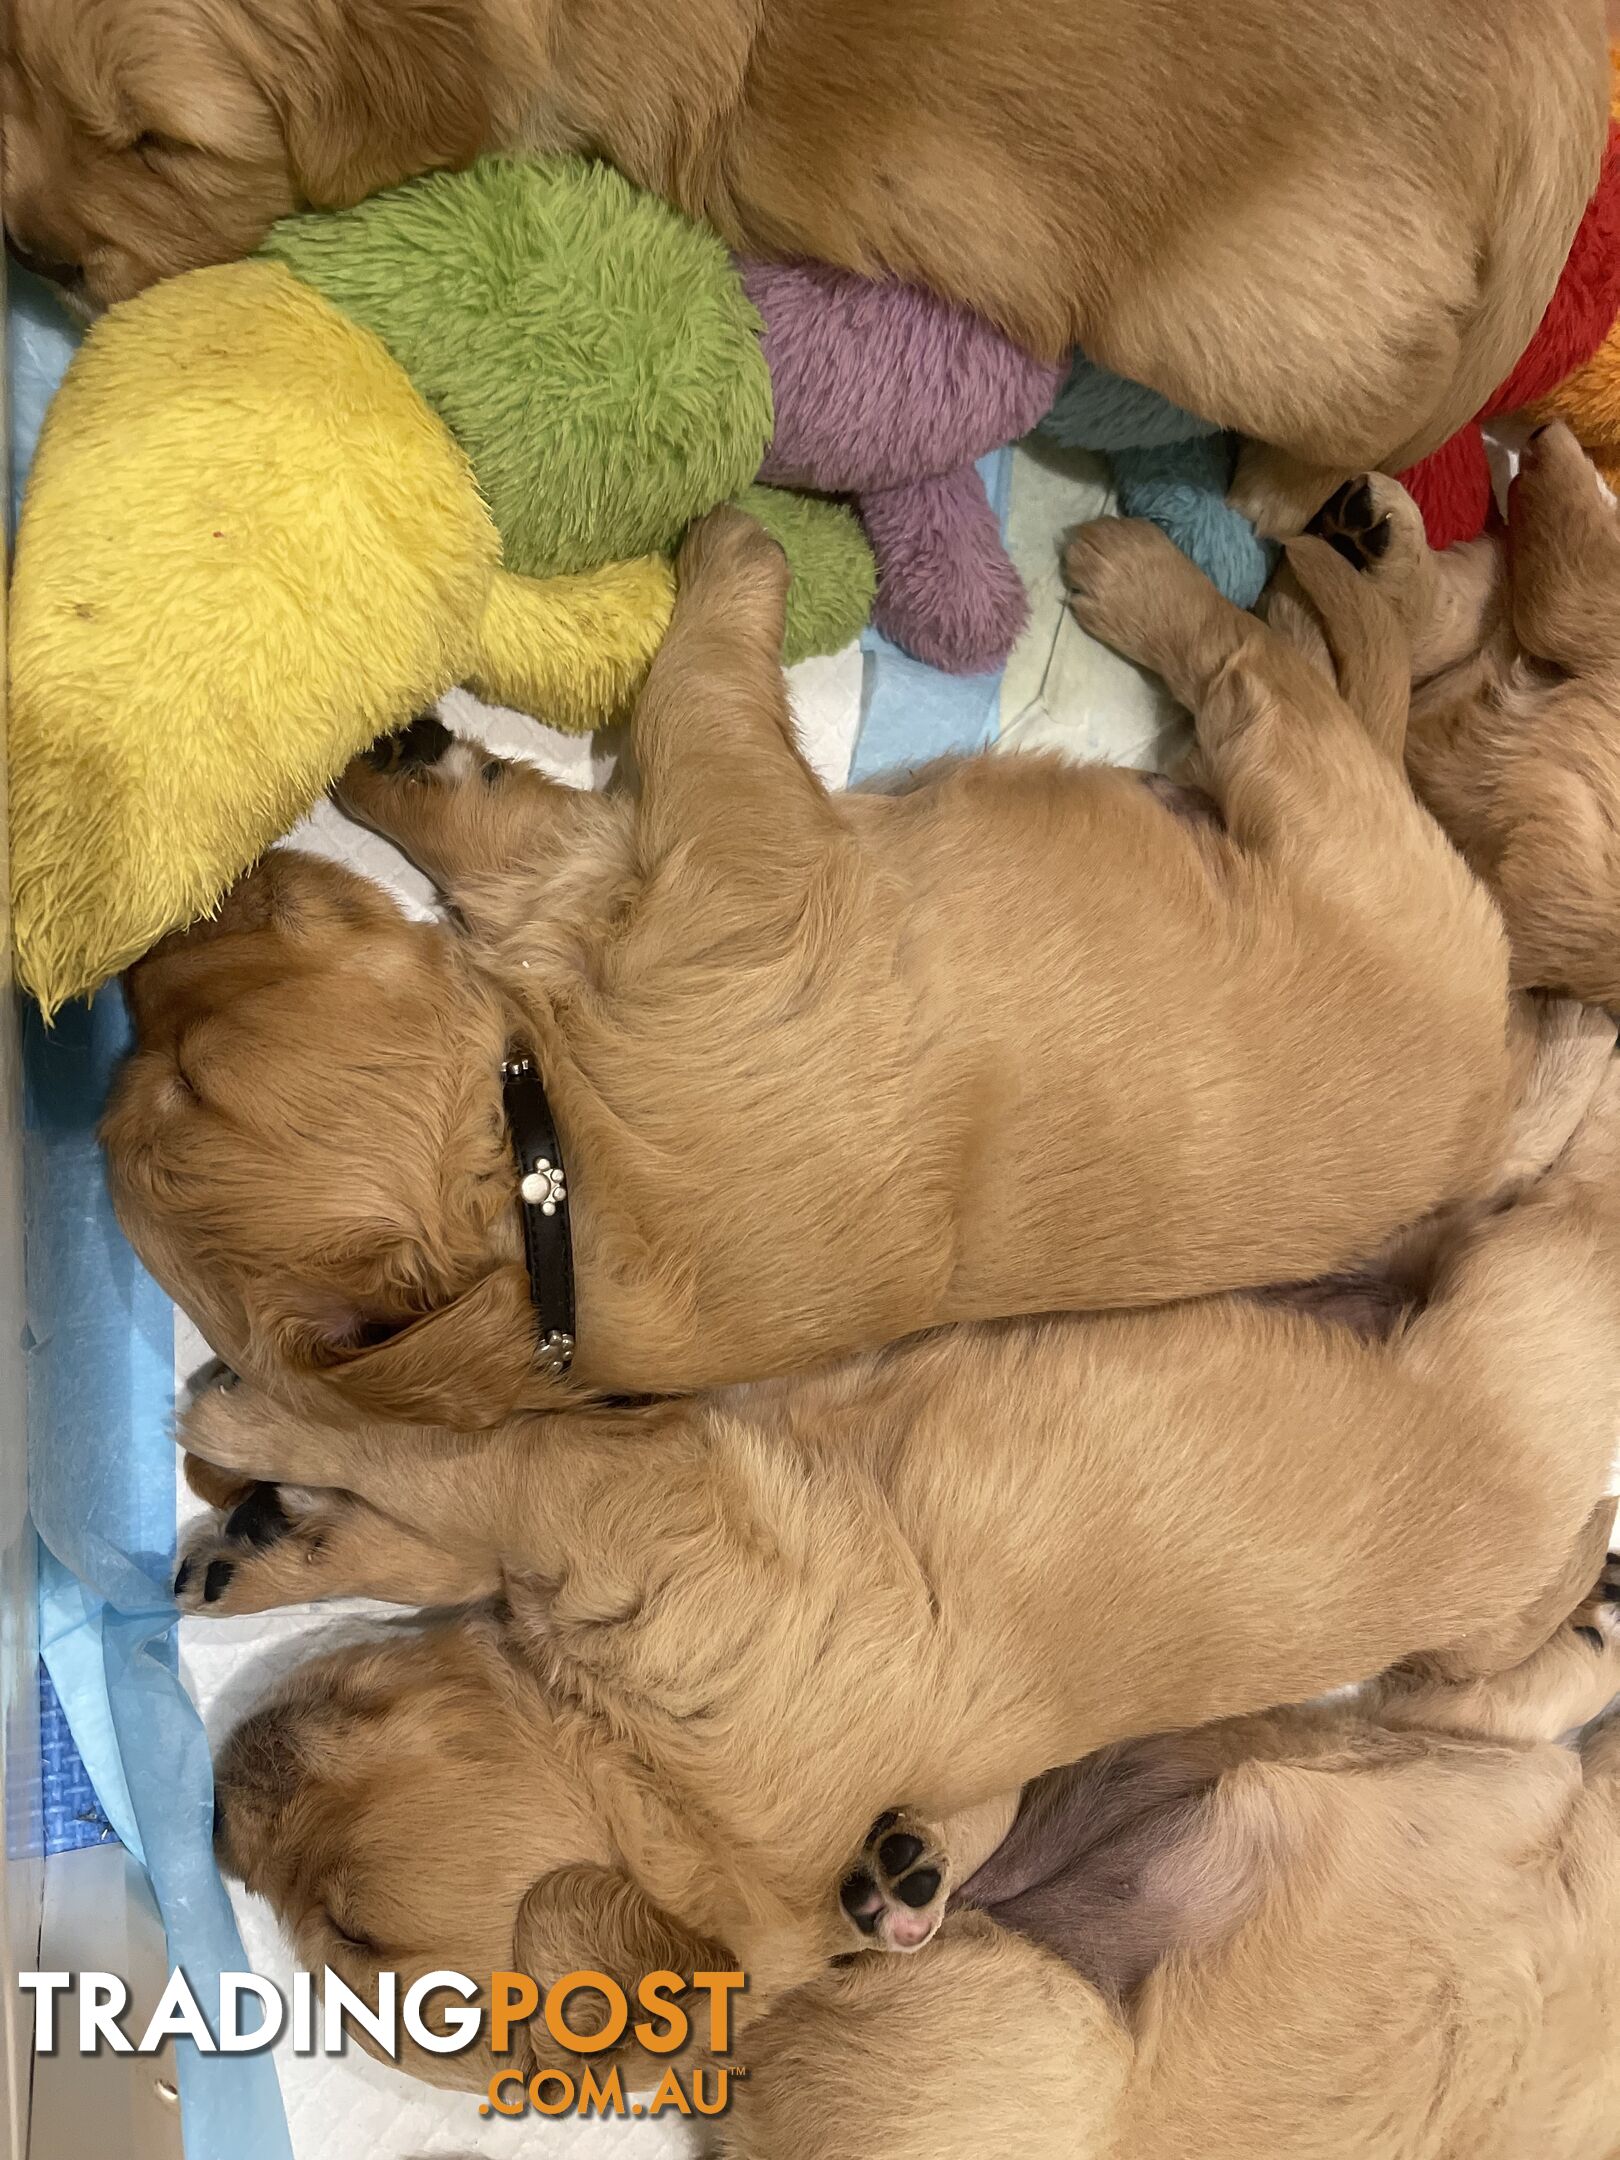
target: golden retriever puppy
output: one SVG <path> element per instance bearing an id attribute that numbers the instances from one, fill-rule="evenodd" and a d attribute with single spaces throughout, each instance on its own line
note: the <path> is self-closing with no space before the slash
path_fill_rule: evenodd
<path id="1" fill-rule="evenodd" d="M 1435 555 L 1426 545 L 1420 513 L 1396 481 L 1378 473 L 1348 485 L 1322 512 L 1317 527 L 1391 599 L 1411 636 L 1414 684 L 1407 738 L 1407 765 L 1417 789 L 1503 907 L 1517 980 L 1620 1006 L 1620 509 L 1571 434 L 1562 424 L 1540 430 L 1528 443 L 1511 489 L 1506 530 Z"/>
<path id="2" fill-rule="evenodd" d="M 1234 609 L 1152 528 L 1109 520 L 1084 535 L 1086 608 L 1175 672 L 1194 705 L 1227 832 L 1198 831 L 1128 773 L 1029 756 L 950 762 L 896 794 L 828 794 L 798 751 L 778 661 L 787 575 L 779 550 L 731 511 L 705 521 L 684 548 L 677 614 L 634 717 L 637 799 L 569 790 L 423 723 L 347 773 L 341 799 L 438 881 L 452 922 L 419 925 L 365 879 L 292 853 L 271 855 L 211 921 L 164 943 L 128 977 L 138 1041 L 102 1128 L 119 1218 L 143 1259 L 236 1370 L 293 1388 L 307 1381 L 371 1414 L 483 1427 L 516 1408 L 763 1378 L 946 1322 L 1129 1305 L 1314 1275 L 1368 1254 L 1398 1227 L 1490 1178 L 1511 1088 L 1505 943 L 1495 908 L 1409 791 L 1383 709 L 1359 688 L 1366 721 L 1283 639 Z M 503 1103 L 503 1063 L 536 1063 L 561 1143 L 578 1324 L 537 1320 L 517 1167 Z M 1296 559 L 1346 641 L 1377 653 L 1404 709 L 1406 669 L 1387 608 L 1321 541 L 1304 541 Z"/>
<path id="3" fill-rule="evenodd" d="M 962 1909 L 914 1961 L 862 1958 L 795 1993 L 747 2037 L 746 2064 L 710 2151 L 723 2160 L 1153 2160 L 1613 2160 L 1620 2114 L 1620 1716 L 1558 1744 L 1620 1694 L 1620 1566 L 1611 1566 L 1595 1597 L 1526 1665 L 1472 1689 L 1395 1679 L 1357 1704 L 1288 1712 L 1115 1751 L 1030 1787 L 1012 1834 L 970 1885 Z"/>
<path id="4" fill-rule="evenodd" d="M 913 1950 L 936 1929 L 948 1892 L 1007 1824 L 1006 1795 L 1030 1777 L 1100 1746 L 1308 1697 L 1406 1661 L 1457 1682 L 1513 1666 L 1541 1644 L 1598 1578 L 1615 1509 L 1604 1497 L 1620 1400 L 1620 1064 L 1607 1054 L 1592 1107 L 1555 1167 L 1510 1209 L 1470 1224 L 1444 1261 L 1428 1305 L 1389 1343 L 1236 1297 L 1130 1315 L 949 1331 L 818 1375 L 595 1418 L 554 1412 L 484 1436 L 350 1421 L 325 1431 L 248 1383 L 204 1393 L 182 1431 L 206 1489 L 237 1506 L 194 1538 L 176 1583 L 185 1610 L 223 1616 L 338 1594 L 480 1605 L 479 1612 L 308 1668 L 239 1730 L 219 1764 L 220 1851 L 282 1913 L 304 1962 L 362 1987 L 383 1967 L 625 1972 L 651 1932 L 724 1949 L 749 1976 L 753 2012 L 851 1949 Z M 468 2056 L 428 2074 L 475 2083 L 488 2064 Z"/>
<path id="5" fill-rule="evenodd" d="M 1597 175 L 1609 100 L 1601 0 L 1357 0 L 1354 11 L 1274 0 L 1097 0 L 1085 7 L 936 0 L 596 1 L 588 8 L 538 0 L 14 0 L 4 86 L 8 229 L 16 245 L 79 278 L 92 301 L 114 300 L 174 271 L 243 254 L 290 210 L 351 203 L 381 186 L 497 148 L 598 154 L 742 248 L 896 276 L 978 309 L 1034 350 L 1054 358 L 1071 346 L 1318 470 L 1402 465 L 1443 441 L 1481 406 L 1531 339 Z M 1281 470 L 1257 479 L 1256 494 L 1281 500 Z"/>

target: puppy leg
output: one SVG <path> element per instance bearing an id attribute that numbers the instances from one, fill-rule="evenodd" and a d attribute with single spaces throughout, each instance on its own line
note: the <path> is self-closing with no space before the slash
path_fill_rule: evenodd
<path id="1" fill-rule="evenodd" d="M 1500 1520 L 1501 1580 L 1524 1580 L 1527 1554 L 1541 1554 L 1544 1592 L 1527 1606 L 1485 1616 L 1462 1642 L 1443 1647 L 1424 1662 L 1428 1670 L 1454 1682 L 1492 1674 L 1520 1664 L 1543 1644 L 1598 1576 L 1612 1531 L 1613 1507 L 1605 1493 L 1620 1405 L 1620 1062 L 1612 1061 L 1595 1103 L 1560 1162 L 1520 1204 L 1478 1227 L 1443 1270 L 1440 1291 L 1394 1353 L 1405 1375 L 1456 1403 L 1483 1396 L 1519 1440 L 1515 1452 L 1528 1472 L 1517 1477 L 1515 1496 L 1504 1494 Z"/>
<path id="2" fill-rule="evenodd" d="M 1500 1171 L 1492 1199 L 1498 1205 L 1517 1198 L 1550 1169 L 1574 1139 L 1608 1079 L 1617 1043 L 1617 1023 L 1605 1010 L 1573 1000 L 1518 991 L 1511 1002 L 1509 1020 L 1510 1057 L 1515 1068 L 1514 1099 Z"/>
<path id="3" fill-rule="evenodd" d="M 1397 1727 L 1520 1743 L 1555 1742 L 1601 1715 L 1620 1694 L 1620 1554 L 1608 1553 L 1594 1589 L 1527 1660 L 1488 1678 L 1452 1685 L 1414 1671 L 1390 1674 L 1367 1691 L 1368 1714 Z M 1606 1503 L 1611 1526 L 1615 1503 Z"/>
<path id="4" fill-rule="evenodd" d="M 199 1527 L 189 1538 L 173 1586 L 181 1611 L 216 1618 L 336 1598 L 363 1597 L 412 1606 L 460 1605 L 493 1595 L 500 1585 L 500 1569 L 476 1554 L 466 1557 L 411 1530 L 347 1492 L 260 1483 L 231 1512 Z"/>
<path id="5" fill-rule="evenodd" d="M 614 814 L 601 795 L 557 783 L 527 763 L 500 759 L 475 740 L 455 736 L 432 714 L 423 715 L 352 762 L 333 787 L 334 798 L 346 814 L 392 842 L 453 901 L 463 881 L 545 865 L 561 848 Z"/>
<path id="6" fill-rule="evenodd" d="M 1503 553 L 1500 541 L 1490 536 L 1437 553 L 1429 548 L 1420 510 L 1400 483 L 1385 473 L 1357 475 L 1323 504 L 1309 524 L 1308 534 L 1321 538 L 1380 591 L 1399 616 L 1411 641 L 1413 682 L 1423 684 L 1476 656 L 1496 626 L 1504 604 Z"/>
<path id="7" fill-rule="evenodd" d="M 683 854 L 702 875 L 743 876 L 762 904 L 797 906 L 794 871 L 802 872 L 838 829 L 835 812 L 796 742 L 781 661 L 789 573 L 783 553 L 756 522 L 732 508 L 712 512 L 693 527 L 678 556 L 678 590 L 671 626 L 653 662 L 633 719 L 633 737 L 641 791 L 637 830 L 646 869 Z"/>
<path id="8" fill-rule="evenodd" d="M 1158 672 L 1197 721 L 1202 779 L 1215 795 L 1234 839 L 1387 939 L 1391 952 L 1411 956 L 1415 925 L 1427 924 L 1455 956 L 1448 988 L 1462 987 L 1464 954 L 1473 970 L 1468 979 L 1495 999 L 1505 991 L 1505 952 L 1494 913 L 1398 771 L 1388 692 L 1369 702 L 1379 741 L 1301 653 L 1268 626 L 1234 608 L 1155 528 L 1131 521 L 1103 520 L 1075 531 L 1064 559 L 1075 614 L 1085 628 Z M 1337 605 L 1349 597 L 1333 569 L 1302 544 L 1297 560 Z M 1369 657 L 1369 678 L 1390 656 Z"/>
<path id="9" fill-rule="evenodd" d="M 1620 626 L 1612 598 L 1620 565 L 1620 530 L 1614 499 L 1568 426 L 1560 423 L 1540 429 L 1526 447 L 1509 506 L 1511 546 L 1507 586 L 1513 632 L 1523 652 L 1565 674 L 1611 676 L 1620 665 Z"/>
<path id="10" fill-rule="evenodd" d="M 1095 1990 L 1051 1952 L 975 1912 L 954 1913 L 938 1939 L 913 1960 L 855 1958 L 786 1998 L 748 2037 L 746 2079 L 739 2080 L 720 2126 L 716 2160 L 804 2160 L 853 2152 L 958 2160 L 1017 2154 L 1019 2160 L 1073 2160 L 1076 2154 L 1113 2150 L 1118 2105 L 1128 2077 L 1134 2047 L 1125 2024 Z"/>
<path id="11" fill-rule="evenodd" d="M 327 1499 L 352 1501 L 388 1518 L 401 1530 L 471 1556 L 474 1570 L 484 1570 L 499 1540 L 502 1511 L 509 1501 L 507 1429 L 468 1435 L 437 1429 L 353 1420 L 340 1425 L 317 1424 L 259 1386 L 234 1380 L 201 1391 L 178 1420 L 178 1437 L 188 1456 L 187 1481 L 218 1505 L 231 1501 L 235 1480 L 270 1489 L 294 1487 Z"/>

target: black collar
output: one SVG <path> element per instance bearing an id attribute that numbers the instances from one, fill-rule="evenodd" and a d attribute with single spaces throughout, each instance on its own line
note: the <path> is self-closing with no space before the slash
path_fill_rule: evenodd
<path id="1" fill-rule="evenodd" d="M 565 1174 L 557 1132 L 534 1056 L 515 1047 L 509 1050 L 501 1068 L 504 1105 L 519 1172 L 526 1261 L 539 1330 L 540 1369 L 558 1378 L 568 1372 L 574 1353 L 575 1307 L 571 1229 Z"/>

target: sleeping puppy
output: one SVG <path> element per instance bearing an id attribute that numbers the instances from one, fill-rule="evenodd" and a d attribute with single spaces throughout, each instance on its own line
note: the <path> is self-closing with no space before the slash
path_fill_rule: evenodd
<path id="1" fill-rule="evenodd" d="M 1456 1682 L 1509 1668 L 1542 1644 L 1599 1575 L 1614 1517 L 1606 1489 L 1620 1397 L 1620 1066 L 1606 1045 L 1592 1106 L 1553 1169 L 1510 1209 L 1471 1223 L 1443 1261 L 1429 1302 L 1389 1343 L 1238 1297 L 1132 1315 L 954 1330 L 810 1377 L 598 1418 L 556 1412 L 480 1436 L 352 1422 L 324 1431 L 247 1382 L 203 1394 L 182 1431 L 200 1488 L 234 1509 L 192 1540 L 176 1586 L 185 1610 L 222 1616 L 353 1593 L 478 1608 L 307 1668 L 236 1733 L 218 1768 L 221 1855 L 281 1912 L 304 1963 L 366 1991 L 380 1969 L 639 1973 L 649 1940 L 718 1946 L 748 1974 L 750 2015 L 853 1949 L 914 1950 L 936 1930 L 949 1891 L 1007 1826 L 1006 1794 L 1040 1772 L 1104 1745 L 1316 1695 L 1405 1661 Z M 478 2082 L 487 2058 L 421 2066 L 439 2080 Z"/>
<path id="2" fill-rule="evenodd" d="M 1561 424 L 1540 430 L 1528 443 L 1511 489 L 1506 530 L 1436 555 L 1427 548 L 1420 512 L 1396 481 L 1376 473 L 1346 487 L 1323 511 L 1317 526 L 1393 602 L 1411 636 L 1414 683 L 1407 742 L 1407 764 L 1416 787 L 1504 909 L 1517 980 L 1620 1006 L 1620 510 L 1569 430 Z"/>
<path id="3" fill-rule="evenodd" d="M 1354 11 L 1274 0 L 1102 0 L 1086 7 L 931 0 L 697 0 L 676 9 L 656 0 L 18 0 L 14 0 L 4 87 L 8 232 L 16 246 L 74 279 L 94 303 L 124 297 L 167 273 L 248 253 L 274 220 L 300 207 L 350 204 L 380 187 L 496 149 L 597 154 L 744 249 L 900 277 L 977 309 L 1045 358 L 1081 343 L 1092 357 L 1288 455 L 1257 466 L 1249 499 L 1316 507 L 1289 459 L 1320 472 L 1411 463 L 1475 413 L 1530 342 L 1598 173 L 1609 95 L 1600 0 L 1358 0 Z"/>
<path id="4" fill-rule="evenodd" d="M 1397 1677 L 1356 1704 L 1288 1712 L 1114 1751 L 1031 1786 L 1012 1834 L 968 1887 L 963 1909 L 915 1961 L 863 1958 L 796 1993 L 747 2037 L 747 2071 L 715 2131 L 714 2160 L 1135 2160 L 1562 2160 L 1613 2160 L 1620 2101 L 1614 2003 L 1620 1994 L 1620 1716 L 1558 1744 L 1620 1693 L 1620 1564 L 1611 1565 L 1596 1593 L 1525 1666 L 1469 1689 Z"/>
<path id="5" fill-rule="evenodd" d="M 1511 1084 L 1505 947 L 1496 910 L 1411 794 L 1399 766 L 1407 666 L 1389 610 L 1320 540 L 1296 543 L 1297 564 L 1347 648 L 1374 654 L 1376 680 L 1349 683 L 1365 720 L 1283 639 L 1231 607 L 1153 528 L 1111 521 L 1085 531 L 1086 607 L 1178 679 L 1195 707 L 1227 833 L 1189 827 L 1130 774 L 1025 755 L 949 762 L 890 795 L 827 794 L 798 751 L 778 661 L 787 577 L 782 555 L 748 519 L 718 512 L 685 545 L 676 615 L 634 717 L 638 799 L 571 791 L 425 724 L 349 770 L 340 797 L 438 881 L 452 922 L 416 925 L 365 879 L 295 854 L 272 854 L 209 922 L 166 942 L 128 977 L 137 1041 L 102 1130 L 119 1217 L 141 1257 L 236 1370 L 387 1416 L 483 1427 L 518 1408 L 763 1378 L 951 1321 L 1130 1305 L 1315 1275 L 1368 1255 L 1401 1225 L 1483 1186 L 1497 1159 Z M 519 1054 L 537 1063 L 560 1143 L 577 1289 L 577 1326 L 554 1327 L 554 1286 L 532 1293 L 501 1069 Z"/>

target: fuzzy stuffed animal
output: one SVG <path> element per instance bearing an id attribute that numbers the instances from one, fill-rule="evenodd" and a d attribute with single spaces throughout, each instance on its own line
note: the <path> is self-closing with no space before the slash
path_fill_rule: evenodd
<path id="1" fill-rule="evenodd" d="M 743 263 L 743 285 L 762 318 L 775 407 L 775 429 L 758 478 L 772 484 L 851 496 L 873 548 L 879 574 L 873 620 L 886 636 L 916 657 L 951 674 L 978 674 L 1004 662 L 1026 617 L 1027 599 L 974 466 L 979 457 L 1029 432 L 1050 408 L 1063 372 L 1018 350 L 981 318 L 920 292 L 817 266 Z"/>
<path id="2" fill-rule="evenodd" d="M 684 478 L 662 446 L 673 386 L 638 379 L 644 349 L 635 316 L 678 300 L 686 266 L 665 238 L 673 216 L 600 169 L 488 160 L 467 174 L 443 175 L 382 195 L 346 214 L 288 220 L 265 250 L 381 339 L 471 455 L 511 558 L 533 571 L 571 569 L 669 544 L 666 496 Z M 916 657 L 953 673 L 976 673 L 1005 659 L 1024 617 L 1025 599 L 972 465 L 979 457 L 1029 431 L 1050 407 L 1062 372 L 1022 352 L 977 316 L 914 290 L 812 265 L 738 262 L 740 285 L 759 316 L 767 408 L 747 408 L 748 475 L 774 487 L 853 499 L 876 558 L 878 627 Z M 681 399 L 723 408 L 740 375 L 729 307 L 714 325 L 690 308 Z M 583 338 L 576 285 L 582 263 L 599 263 L 615 291 L 594 297 Z M 769 498 L 749 502 L 777 530 Z M 729 467 L 718 501 L 742 484 Z"/>
<path id="3" fill-rule="evenodd" d="M 418 182 L 338 215 L 288 220 L 256 260 L 177 278 L 106 315 L 75 360 L 44 427 L 23 516 L 13 590 L 11 747 L 13 906 L 20 972 L 46 1009 L 96 986 L 165 932 L 195 918 L 301 813 L 350 757 L 458 682 L 566 728 L 594 727 L 624 712 L 663 633 L 673 592 L 667 556 L 690 519 L 722 500 L 741 500 L 782 540 L 794 569 L 786 658 L 843 646 L 868 617 L 877 580 L 861 525 L 827 493 L 855 491 L 883 555 L 882 618 L 944 663 L 974 669 L 1009 646 L 1023 606 L 969 461 L 1040 417 L 1055 378 L 970 317 L 890 286 L 750 269 L 764 321 L 720 242 L 600 165 L 496 161 Z M 815 486 L 815 495 L 752 484 L 762 469 Z"/>

